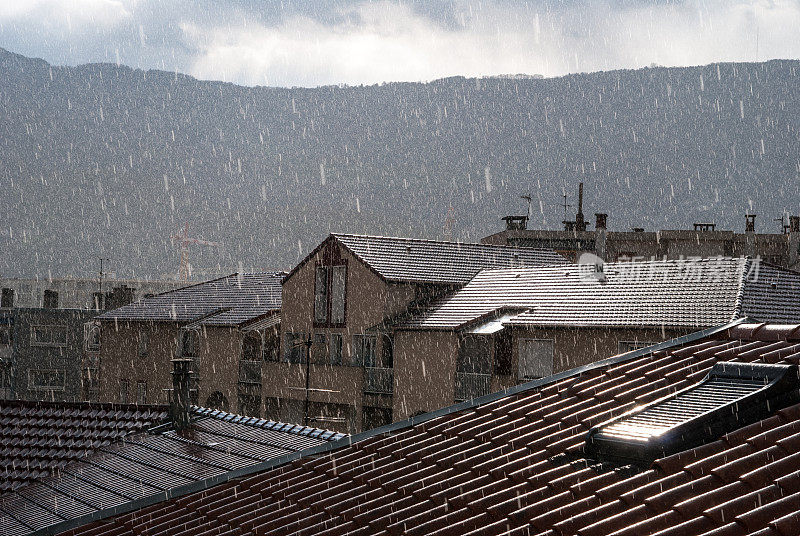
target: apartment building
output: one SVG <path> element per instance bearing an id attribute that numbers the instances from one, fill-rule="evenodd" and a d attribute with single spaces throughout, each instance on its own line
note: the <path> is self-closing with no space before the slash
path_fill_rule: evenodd
<path id="1" fill-rule="evenodd" d="M 265 415 L 269 418 L 289 422 L 300 422 L 351 433 L 392 422 L 394 353 L 390 324 L 463 285 L 483 268 L 536 266 L 565 264 L 564 258 L 549 250 L 400 238 L 331 234 L 284 278 L 281 319 L 282 347 L 281 360 L 265 364 L 264 377 L 271 379 L 264 384 Z"/>
<path id="2" fill-rule="evenodd" d="M 637 262 L 609 263 L 600 266 L 584 264 L 520 269 L 483 270 L 462 288 L 444 297 L 425 310 L 394 325 L 394 420 L 505 389 L 526 381 L 547 376 L 702 329 L 718 326 L 742 317 L 761 322 L 800 323 L 800 274 L 748 258 L 714 258 Z"/>

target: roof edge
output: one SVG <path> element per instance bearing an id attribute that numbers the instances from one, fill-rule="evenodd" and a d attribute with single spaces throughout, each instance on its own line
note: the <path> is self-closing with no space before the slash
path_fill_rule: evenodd
<path id="1" fill-rule="evenodd" d="M 84 526 L 90 523 L 137 510 L 171 499 L 206 490 L 211 487 L 281 466 L 305 457 L 325 454 L 382 434 L 403 430 L 443 416 L 493 402 L 514 394 L 541 387 L 596 369 L 629 361 L 647 354 L 696 341 L 726 331 L 750 319 L 741 318 L 720 326 L 692 333 L 662 342 L 652 346 L 611 357 L 500 391 L 387 425 L 277 458 L 234 470 L 220 475 L 181 486 L 130 502 L 46 527 L 30 533 L 35 536 L 53 535 Z"/>

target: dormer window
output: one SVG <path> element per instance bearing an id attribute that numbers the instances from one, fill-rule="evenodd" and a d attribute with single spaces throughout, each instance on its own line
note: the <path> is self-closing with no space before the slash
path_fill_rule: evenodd
<path id="1" fill-rule="evenodd" d="M 589 433 L 587 447 L 597 458 L 606 461 L 647 466 L 656 459 L 693 448 L 717 439 L 727 433 L 770 416 L 775 411 L 800 400 L 797 366 L 754 363 L 723 362 L 716 364 L 700 383 L 644 406 L 635 408 L 627 413 L 594 428 Z"/>

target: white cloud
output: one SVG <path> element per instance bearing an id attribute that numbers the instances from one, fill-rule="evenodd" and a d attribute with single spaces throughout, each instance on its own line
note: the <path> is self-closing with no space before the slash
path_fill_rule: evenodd
<path id="1" fill-rule="evenodd" d="M 9 0 L 0 3 L 0 22 L 26 23 L 51 27 L 63 27 L 69 30 L 79 30 L 84 27 L 108 26 L 117 24 L 131 17 L 130 4 L 135 4 L 136 0 Z"/>
<path id="2" fill-rule="evenodd" d="M 506 6 L 463 11 L 455 14 L 461 25 L 447 28 L 397 3 L 363 3 L 341 10 L 338 24 L 326 25 L 307 17 L 294 16 L 275 26 L 208 27 L 186 22 L 181 27 L 187 45 L 197 50 L 188 72 L 200 78 L 215 78 L 247 84 L 284 85 L 355 84 L 402 80 L 425 80 L 454 75 L 473 76 L 518 73 L 558 75 L 570 72 L 642 67 L 654 63 L 670 65 L 704 64 L 716 61 L 755 61 L 758 47 L 758 59 L 800 57 L 800 2 L 789 0 L 715 1 L 619 6 L 603 1 L 564 5 L 547 11 Z"/>

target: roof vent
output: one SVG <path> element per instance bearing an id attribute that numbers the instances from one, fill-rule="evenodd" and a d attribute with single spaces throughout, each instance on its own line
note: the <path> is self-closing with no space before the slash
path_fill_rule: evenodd
<path id="1" fill-rule="evenodd" d="M 716 364 L 700 383 L 644 406 L 635 408 L 629 412 L 593 428 L 587 438 L 588 451 L 601 460 L 627 464 L 648 465 L 656 459 L 689 449 L 717 439 L 727 433 L 767 417 L 775 411 L 800 399 L 798 391 L 798 370 L 796 365 L 772 365 L 768 364 L 723 362 Z"/>

